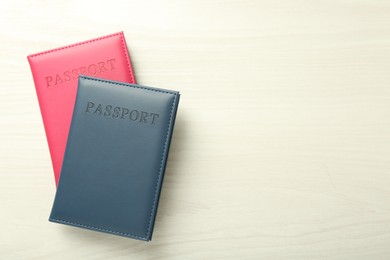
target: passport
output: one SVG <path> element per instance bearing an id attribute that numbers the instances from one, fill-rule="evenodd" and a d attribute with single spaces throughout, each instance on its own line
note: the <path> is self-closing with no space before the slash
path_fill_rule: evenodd
<path id="1" fill-rule="evenodd" d="M 97 38 L 27 56 L 29 62 L 34 82 L 44 126 L 50 152 L 55 179 L 56 184 L 58 184 L 64 154 L 77 90 L 78 75 L 83 74 L 131 83 L 135 83 L 134 75 L 123 32 L 121 32 Z"/>
<path id="2" fill-rule="evenodd" d="M 133 238 L 146 241 L 151 240 L 162 185 L 180 96 L 179 92 L 175 91 L 100 79 L 95 77 L 79 76 L 78 90 L 59 183 L 56 193 L 49 221 Z"/>

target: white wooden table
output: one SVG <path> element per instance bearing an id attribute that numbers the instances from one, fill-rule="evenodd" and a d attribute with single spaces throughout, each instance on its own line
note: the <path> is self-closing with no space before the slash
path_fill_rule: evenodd
<path id="1" fill-rule="evenodd" d="M 75 1 L 13 1 L 0 1 L 0 92 L 0 259 L 308 259 L 390 259 L 390 2 L 378 0 L 226 1 Z M 55 192 L 54 178 L 43 126 L 33 83 L 26 56 L 33 53 L 116 32 L 121 30 L 125 33 L 137 80 L 140 84 L 180 90 L 182 96 L 153 239 L 151 243 L 50 223 L 48 219 Z"/>

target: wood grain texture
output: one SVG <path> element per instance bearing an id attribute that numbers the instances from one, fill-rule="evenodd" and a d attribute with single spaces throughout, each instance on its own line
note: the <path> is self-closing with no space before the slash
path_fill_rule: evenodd
<path id="1" fill-rule="evenodd" d="M 0 69 L 1 73 L 0 98 L 0 259 L 308 259 L 390 259 L 390 25 L 390 2 L 378 0 L 218 1 L 76 1 L 0 1 Z M 153 239 L 150 243 L 49 223 L 48 219 L 55 192 L 53 172 L 35 91 L 26 55 L 115 32 L 124 30 L 138 83 L 145 85 L 181 90 L 182 96 Z"/>

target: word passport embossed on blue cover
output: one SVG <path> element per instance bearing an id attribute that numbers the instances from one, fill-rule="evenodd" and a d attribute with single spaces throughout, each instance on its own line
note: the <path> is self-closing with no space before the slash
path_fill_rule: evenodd
<path id="1" fill-rule="evenodd" d="M 179 92 L 106 80 L 84 76 L 80 76 L 78 90 L 59 183 L 49 220 L 55 222 L 93 230 L 100 231 L 147 241 L 151 240 L 164 173 L 167 161 L 170 143 L 180 96 Z"/>

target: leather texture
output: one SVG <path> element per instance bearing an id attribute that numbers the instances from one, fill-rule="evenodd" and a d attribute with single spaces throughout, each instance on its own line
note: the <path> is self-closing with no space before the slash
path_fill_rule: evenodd
<path id="1" fill-rule="evenodd" d="M 135 83 L 131 63 L 123 33 L 117 33 L 86 41 L 55 49 L 27 56 L 30 65 L 38 98 L 50 152 L 53 166 L 56 185 L 58 182 L 63 158 L 77 90 L 77 79 L 79 74 L 93 75 L 107 79 L 116 80 L 131 83 Z"/>
<path id="2" fill-rule="evenodd" d="M 170 143 L 180 96 L 178 92 L 88 77 L 80 76 L 77 97 L 60 179 L 49 221 L 120 235 L 147 241 L 151 240 L 169 149 Z"/>

